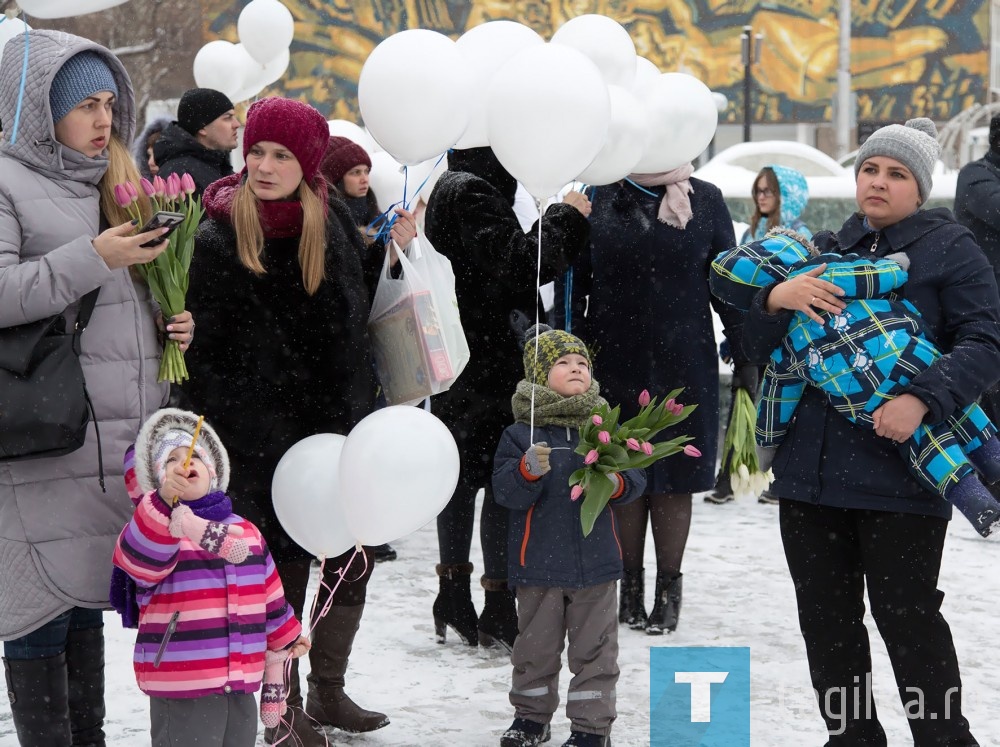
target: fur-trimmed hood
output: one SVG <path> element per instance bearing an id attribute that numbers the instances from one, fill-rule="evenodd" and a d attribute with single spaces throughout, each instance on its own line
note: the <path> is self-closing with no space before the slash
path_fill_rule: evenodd
<path id="1" fill-rule="evenodd" d="M 155 412 L 140 428 L 135 444 L 135 469 L 138 486 L 144 493 L 159 489 L 155 459 L 156 451 L 154 447 L 170 430 L 179 430 L 193 435 L 198 422 L 198 416 L 191 412 L 174 408 L 164 408 Z M 218 491 L 225 492 L 229 484 L 230 468 L 228 454 L 224 446 L 214 430 L 208 423 L 204 422 L 199 433 L 197 445 L 205 449 L 215 462 L 217 486 Z"/>

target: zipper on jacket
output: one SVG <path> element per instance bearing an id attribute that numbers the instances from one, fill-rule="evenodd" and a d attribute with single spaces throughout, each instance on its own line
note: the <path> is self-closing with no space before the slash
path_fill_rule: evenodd
<path id="1" fill-rule="evenodd" d="M 179 609 L 173 613 L 168 624 L 164 637 L 158 649 L 153 661 L 154 668 L 158 668 L 164 655 L 169 642 L 176 629 L 180 613 Z"/>
<path id="2" fill-rule="evenodd" d="M 526 552 L 530 534 L 532 517 L 535 506 L 533 504 L 528 510 L 526 518 L 520 553 L 520 566 L 523 567 L 526 565 Z"/>
<path id="3" fill-rule="evenodd" d="M 875 253 L 877 249 L 880 236 L 880 231 L 875 232 L 875 238 L 870 248 L 870 253 Z"/>

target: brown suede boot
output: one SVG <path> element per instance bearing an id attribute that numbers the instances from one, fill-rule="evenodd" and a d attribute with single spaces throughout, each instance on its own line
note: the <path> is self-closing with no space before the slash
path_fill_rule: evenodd
<path id="1" fill-rule="evenodd" d="M 288 708 L 279 725 L 273 728 L 266 728 L 264 734 L 265 745 L 273 745 L 277 743 L 291 747 L 329 747 L 330 743 L 325 735 L 316 730 L 316 723 L 308 717 L 302 707 L 302 700 L 299 681 L 297 660 L 292 660 L 291 672 L 286 701 Z"/>
<path id="2" fill-rule="evenodd" d="M 311 669 L 308 679 L 309 685 L 306 713 L 324 726 L 332 727 L 351 733 L 369 732 L 390 724 L 386 714 L 366 710 L 356 705 L 344 691 L 346 669 L 365 604 L 351 606 L 332 606 L 325 617 L 321 618 L 312 632 L 312 647 L 309 653 Z"/>

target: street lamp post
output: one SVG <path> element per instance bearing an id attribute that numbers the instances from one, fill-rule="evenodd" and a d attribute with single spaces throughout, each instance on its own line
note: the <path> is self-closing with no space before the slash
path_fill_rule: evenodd
<path id="1" fill-rule="evenodd" d="M 745 25 L 741 35 L 742 60 L 744 67 L 743 92 L 743 141 L 748 143 L 751 139 L 752 109 L 752 64 L 760 58 L 763 35 L 759 33 L 754 36 L 751 25 Z"/>

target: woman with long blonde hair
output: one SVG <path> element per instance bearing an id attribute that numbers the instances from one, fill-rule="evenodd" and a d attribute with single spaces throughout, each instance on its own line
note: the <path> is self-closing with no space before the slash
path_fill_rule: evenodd
<path id="1" fill-rule="evenodd" d="M 4 640 L 4 665 L 13 721 L 21 746 L 104 744 L 104 646 L 102 610 L 109 607 L 108 570 L 116 538 L 133 511 L 124 485 L 122 457 L 145 417 L 166 402 L 167 387 L 156 382 L 160 354 L 155 307 L 147 287 L 133 279 L 131 267 L 155 258 L 167 245 L 141 246 L 161 235 L 163 229 L 134 235 L 136 226 L 114 200 L 113 184 L 139 178 L 126 146 L 134 131 L 134 101 L 131 83 L 122 63 L 103 46 L 62 32 L 33 30 L 8 41 L 0 67 L 0 118 L 7 127 L 0 149 L 0 328 L 14 328 L 61 314 L 71 330 L 86 297 L 93 310 L 80 343 L 80 361 L 93 409 L 94 427 L 88 428 L 84 446 L 61 456 L 0 461 L 0 550 L 5 562 L 0 578 L 0 639 Z M 170 321 L 167 331 L 186 348 L 194 325 L 188 312 Z"/>
<path id="2" fill-rule="evenodd" d="M 261 529 L 273 556 L 289 602 L 301 619 L 312 557 L 294 542 L 279 524 L 271 498 L 272 474 L 284 452 L 299 440 L 318 433 L 348 433 L 355 423 L 374 410 L 376 391 L 366 326 L 371 304 L 361 257 L 369 257 L 346 204 L 329 189 L 319 170 L 330 136 L 325 118 L 311 106 L 281 97 L 257 101 L 248 111 L 243 146 L 246 169 L 212 184 L 203 195 L 208 217 L 197 234 L 188 299 L 211 338 L 189 356 L 190 384 L 184 388 L 196 408 L 210 412 L 217 430 L 226 443 L 233 467 L 230 485 L 245 515 Z M 370 547 L 366 559 L 355 559 L 349 578 L 362 577 L 338 587 L 329 611 L 312 630 L 308 702 L 303 715 L 297 669 L 293 664 L 285 723 L 264 735 L 269 745 L 288 738 L 307 747 L 326 743 L 309 725 L 309 721 L 351 732 L 369 732 L 389 724 L 386 715 L 359 707 L 343 692 L 348 658 L 364 607 L 367 583 L 373 565 Z M 401 210 L 391 237 L 405 249 L 417 231 L 411 214 Z M 337 570 L 350 560 L 350 553 L 327 560 L 325 583 L 334 588 Z"/>

